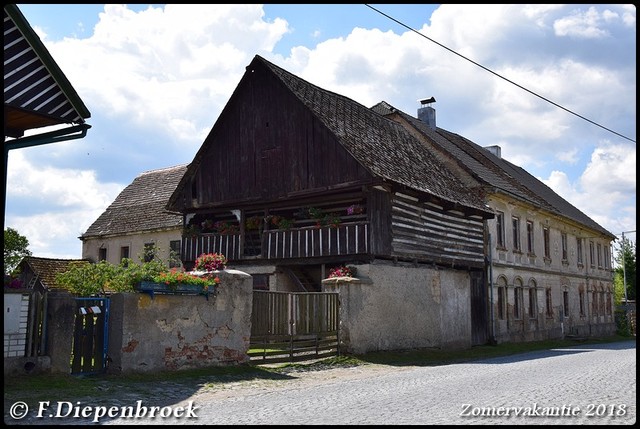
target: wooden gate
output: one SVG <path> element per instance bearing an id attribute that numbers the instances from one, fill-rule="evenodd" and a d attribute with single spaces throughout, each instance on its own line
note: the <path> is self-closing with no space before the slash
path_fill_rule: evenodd
<path id="1" fill-rule="evenodd" d="M 304 292 L 298 293 L 286 292 L 262 291 L 254 290 L 253 295 L 252 325 L 249 355 L 252 362 L 257 364 L 266 363 L 291 362 L 335 356 L 339 355 L 339 302 L 337 293 L 321 292 Z"/>
<path id="2" fill-rule="evenodd" d="M 470 290 L 471 304 L 471 318 L 472 340 L 472 346 L 488 344 L 488 324 L 487 307 L 488 303 L 487 296 L 483 274 L 480 272 L 471 272 Z"/>
<path id="3" fill-rule="evenodd" d="M 107 364 L 108 330 L 109 306 L 110 302 L 109 298 L 76 298 L 76 308 L 74 324 L 74 334 L 71 359 L 71 373 L 76 375 L 83 374 L 100 373 L 105 371 Z"/>

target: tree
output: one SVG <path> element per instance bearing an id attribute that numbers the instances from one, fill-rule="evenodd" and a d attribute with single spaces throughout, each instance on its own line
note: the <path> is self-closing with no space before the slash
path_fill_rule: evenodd
<path id="1" fill-rule="evenodd" d="M 620 247 L 615 259 L 616 265 L 614 282 L 616 285 L 616 302 L 623 302 L 625 297 L 624 294 L 624 283 L 626 282 L 626 296 L 628 300 L 636 300 L 636 244 L 631 242 L 625 237 L 620 243 Z"/>
<path id="2" fill-rule="evenodd" d="M 29 243 L 26 237 L 19 234 L 18 231 L 10 227 L 9 227 L 4 230 L 4 274 L 9 275 L 12 273 L 23 258 L 32 254 L 28 249 Z"/>

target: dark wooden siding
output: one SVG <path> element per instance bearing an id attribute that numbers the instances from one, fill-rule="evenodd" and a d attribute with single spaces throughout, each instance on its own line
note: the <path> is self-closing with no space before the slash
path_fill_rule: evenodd
<path id="1" fill-rule="evenodd" d="M 234 95 L 203 145 L 204 151 L 196 176 L 197 203 L 199 207 L 216 206 L 232 203 L 271 201 L 284 198 L 293 193 L 308 191 L 320 191 L 344 184 L 369 183 L 372 177 L 346 150 L 326 127 L 270 74 L 256 68 L 255 72 L 245 76 L 246 85 L 239 85 L 237 90 L 243 93 Z M 189 196 L 183 201 L 192 201 Z"/>
<path id="2" fill-rule="evenodd" d="M 371 250 L 374 255 L 391 255 L 391 212 L 390 193 L 373 188 L 369 195 L 369 212 L 371 241 Z"/>
<path id="3" fill-rule="evenodd" d="M 396 192 L 392 202 L 392 255 L 396 257 L 410 258 L 422 261 L 432 261 L 439 264 L 462 267 L 484 267 L 483 240 L 483 224 L 480 219 L 476 220 L 451 212 L 447 212 L 427 203 L 421 202 L 416 198 Z"/>

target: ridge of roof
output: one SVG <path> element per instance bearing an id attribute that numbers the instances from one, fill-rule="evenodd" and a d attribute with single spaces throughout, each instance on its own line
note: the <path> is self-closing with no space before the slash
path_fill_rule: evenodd
<path id="1" fill-rule="evenodd" d="M 371 108 L 383 114 L 397 113 L 431 141 L 438 145 L 454 157 L 458 162 L 481 181 L 507 194 L 530 203 L 550 212 L 580 223 L 592 229 L 609 236 L 615 238 L 613 234 L 600 225 L 523 168 L 515 165 L 507 160 L 494 154 L 485 148 L 462 136 L 439 127 L 435 131 L 422 121 L 398 109 L 383 101 Z"/>

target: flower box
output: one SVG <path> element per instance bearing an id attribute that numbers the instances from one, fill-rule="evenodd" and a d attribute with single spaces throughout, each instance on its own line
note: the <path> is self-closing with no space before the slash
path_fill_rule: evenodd
<path id="1" fill-rule="evenodd" d="M 141 281 L 135 285 L 134 289 L 140 292 L 148 293 L 153 298 L 155 293 L 162 294 L 198 295 L 203 295 L 208 299 L 209 294 L 214 286 L 212 285 L 205 289 L 201 285 L 185 284 L 178 284 L 171 286 L 164 283 L 161 283 L 149 281 Z"/>

